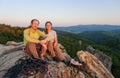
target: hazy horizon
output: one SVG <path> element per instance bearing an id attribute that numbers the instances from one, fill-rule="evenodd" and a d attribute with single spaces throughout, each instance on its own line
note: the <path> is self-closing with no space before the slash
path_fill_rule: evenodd
<path id="1" fill-rule="evenodd" d="M 33 0 L 35 1 L 29 0 L 0 0 L 0 7 L 1 11 L 0 16 L 0 23 L 3 24 L 8 24 L 14 26 L 19 26 L 26 27 L 30 25 L 30 21 L 35 18 L 39 20 L 40 20 L 40 26 L 43 27 L 44 27 L 44 23 L 47 21 L 52 21 L 54 26 L 59 26 L 59 27 L 63 26 L 67 26 L 84 25 L 97 24 L 104 25 L 102 24 L 115 25 L 120 25 L 120 9 L 119 11 L 120 5 L 120 0 L 84 0 L 62 0 L 58 1 L 54 0 Z"/>
<path id="2" fill-rule="evenodd" d="M 53 24 L 53 27 L 67 27 L 80 26 L 93 26 L 91 25 L 96 26 L 94 25 L 103 26 L 120 26 L 120 25 L 116 25 L 108 24 L 79 24 L 77 25 L 71 25 L 67 26 L 69 25 L 64 26 L 60 25 L 61 26 L 54 26 Z M 9 24 L 5 23 L 0 23 L 1 24 L 9 25 L 13 27 L 26 27 L 30 26 L 30 24 L 26 26 L 14 25 Z M 44 28 L 46 26 L 42 25 L 39 25 L 39 29 L 40 27 Z"/>

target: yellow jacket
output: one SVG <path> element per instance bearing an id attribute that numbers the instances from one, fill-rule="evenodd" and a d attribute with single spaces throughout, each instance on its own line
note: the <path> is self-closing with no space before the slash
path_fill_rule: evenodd
<path id="1" fill-rule="evenodd" d="M 49 37 L 43 32 L 37 29 L 36 31 L 32 31 L 34 30 L 30 28 L 26 29 L 24 31 L 24 44 L 26 45 L 28 42 L 39 43 L 40 40 L 39 39 L 40 37 L 44 37 L 47 36 L 47 38 L 45 40 L 49 41 L 50 39 L 50 37 Z"/>

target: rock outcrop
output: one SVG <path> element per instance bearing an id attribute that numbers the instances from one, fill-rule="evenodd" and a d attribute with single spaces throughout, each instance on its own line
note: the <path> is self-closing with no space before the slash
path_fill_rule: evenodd
<path id="1" fill-rule="evenodd" d="M 108 70 L 102 63 L 102 62 L 98 60 L 100 59 L 98 59 L 93 55 L 86 51 L 79 51 L 77 54 L 79 58 L 80 59 L 85 62 L 86 66 L 86 70 L 89 74 L 90 72 L 90 75 L 94 78 L 115 78 L 113 76 Z"/>
<path id="2" fill-rule="evenodd" d="M 103 52 L 95 49 L 91 46 L 89 46 L 86 48 L 86 52 L 87 51 L 97 57 L 103 64 L 111 73 L 112 62 L 111 58 L 108 56 L 104 54 L 103 53 Z"/>
<path id="3" fill-rule="evenodd" d="M 3 45 L 0 46 L 0 78 L 2 78 L 4 76 L 8 69 L 10 69 L 13 65 L 14 67 L 15 63 L 17 60 L 25 55 L 22 49 L 23 45 L 22 43 L 21 45 L 17 45 L 15 46 L 11 45 L 7 46 Z"/>
<path id="4" fill-rule="evenodd" d="M 59 62 L 50 61 L 50 64 L 48 65 L 50 74 L 47 73 L 43 73 L 39 72 L 33 76 L 29 76 L 25 77 L 24 73 L 23 75 L 19 75 L 14 77 L 8 77 L 11 75 L 7 75 L 10 73 L 8 70 L 14 67 L 15 66 L 17 61 L 21 58 L 25 56 L 25 52 L 24 54 L 23 49 L 24 46 L 22 42 L 18 43 L 14 42 L 8 42 L 6 47 L 6 45 L 0 45 L 0 78 L 25 78 L 23 77 L 28 78 L 35 78 L 36 75 L 36 78 L 114 78 L 114 77 L 102 63 L 102 62 L 98 61 L 100 60 L 98 59 L 93 55 L 88 52 L 84 51 L 79 51 L 77 54 L 79 59 L 83 61 L 86 65 L 84 70 L 80 70 L 72 66 L 68 66 L 63 63 L 64 62 L 60 62 L 58 63 Z M 67 59 L 71 58 L 67 53 L 66 51 L 62 45 L 59 45 L 63 53 L 63 54 L 65 57 Z M 19 69 L 15 69 L 15 72 L 11 72 L 13 73 L 17 72 L 18 70 Z M 46 56 L 50 59 L 51 57 L 48 55 Z M 15 73 L 14 75 L 16 75 Z"/>

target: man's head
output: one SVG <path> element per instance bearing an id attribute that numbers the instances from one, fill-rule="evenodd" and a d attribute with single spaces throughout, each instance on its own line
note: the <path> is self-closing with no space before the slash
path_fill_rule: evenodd
<path id="1" fill-rule="evenodd" d="M 35 30 L 38 28 L 39 24 L 39 20 L 35 19 L 31 20 L 31 28 Z"/>

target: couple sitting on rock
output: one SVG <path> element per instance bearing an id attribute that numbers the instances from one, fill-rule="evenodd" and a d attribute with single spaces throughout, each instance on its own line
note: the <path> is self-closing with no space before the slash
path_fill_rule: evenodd
<path id="1" fill-rule="evenodd" d="M 40 24 L 39 20 L 35 19 L 34 18 L 31 22 L 31 26 L 28 28 L 24 30 L 24 43 L 26 46 L 25 51 L 28 55 L 32 55 L 34 58 L 39 59 L 45 60 L 44 57 L 45 59 L 44 55 L 45 56 L 47 50 L 48 50 L 53 58 L 53 59 L 55 62 L 57 57 L 60 59 L 60 60 L 66 64 L 68 64 L 68 62 L 74 65 L 78 66 L 82 66 L 82 64 L 81 64 L 77 61 L 76 61 L 73 59 L 72 59 L 68 61 L 66 61 L 65 57 L 63 55 L 61 50 L 58 45 L 58 41 L 56 31 L 55 32 L 52 28 L 52 23 L 49 21 L 48 20 L 45 24 L 45 31 L 43 32 L 38 29 L 39 24 Z M 41 48 L 41 52 L 37 50 L 37 47 L 40 47 Z M 56 57 L 56 53 L 57 55 Z"/>

